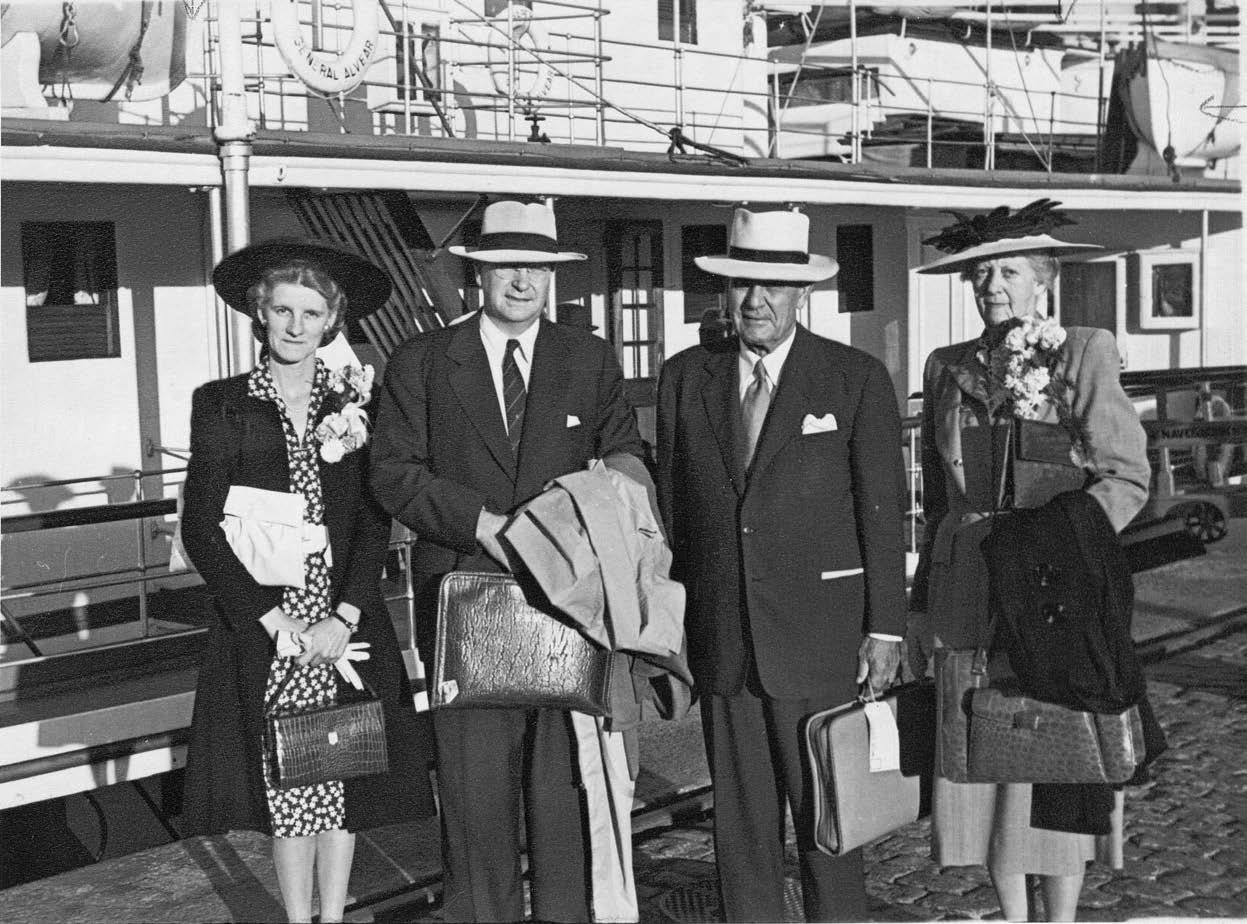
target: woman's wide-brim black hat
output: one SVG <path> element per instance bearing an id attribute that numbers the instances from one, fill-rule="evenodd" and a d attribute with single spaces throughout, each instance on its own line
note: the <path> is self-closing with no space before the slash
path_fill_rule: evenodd
<path id="1" fill-rule="evenodd" d="M 266 270 L 298 262 L 311 264 L 326 272 L 346 294 L 348 316 L 357 319 L 376 311 L 384 305 L 392 290 L 392 281 L 386 273 L 367 259 L 355 253 L 316 241 L 296 238 L 279 238 L 250 245 L 228 256 L 217 265 L 212 274 L 213 284 L 217 293 L 230 307 L 250 315 L 247 293 Z"/>

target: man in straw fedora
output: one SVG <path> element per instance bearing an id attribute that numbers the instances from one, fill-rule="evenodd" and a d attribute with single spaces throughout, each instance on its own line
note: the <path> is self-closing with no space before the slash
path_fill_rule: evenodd
<path id="1" fill-rule="evenodd" d="M 853 700 L 864 680 L 883 690 L 897 674 L 905 615 L 902 471 L 898 406 L 890 376 L 882 363 L 861 351 L 815 335 L 796 322 L 814 284 L 831 278 L 839 268 L 832 258 L 808 253 L 809 217 L 794 211 L 752 212 L 739 207 L 734 213 L 728 254 L 696 258 L 701 269 L 727 278 L 728 311 L 737 336 L 686 350 L 665 363 L 659 386 L 658 431 L 659 496 L 675 555 L 673 574 L 687 589 L 686 627 L 692 671 L 702 697 L 703 729 L 715 793 L 715 848 L 725 916 L 728 921 L 784 920 L 783 829 L 786 802 L 796 822 L 806 918 L 820 921 L 867 918 L 861 851 L 831 858 L 812 845 L 811 794 L 803 767 L 802 722 L 817 711 Z"/>
<path id="2" fill-rule="evenodd" d="M 643 474 L 643 445 L 624 393 L 621 369 L 608 343 L 586 331 L 548 321 L 544 316 L 555 266 L 586 256 L 559 248 L 553 209 L 543 204 L 504 200 L 486 207 L 478 244 L 450 249 L 477 264 L 484 308 L 465 322 L 420 335 L 400 346 L 388 364 L 374 441 L 373 487 L 383 505 L 418 536 L 412 567 L 417 596 L 417 638 L 428 676 L 433 677 L 437 591 L 441 578 L 450 571 L 507 571 L 509 562 L 499 537 L 510 512 L 542 491 L 548 482 L 602 458 Z M 521 829 L 525 830 L 532 880 L 532 914 L 541 921 L 591 920 L 586 838 L 570 713 L 556 710 L 456 708 L 432 712 L 443 828 L 444 916 L 447 921 L 516 921 L 524 918 Z"/>

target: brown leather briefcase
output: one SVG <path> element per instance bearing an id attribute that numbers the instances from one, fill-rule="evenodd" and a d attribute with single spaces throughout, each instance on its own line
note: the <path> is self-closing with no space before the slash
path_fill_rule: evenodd
<path id="1" fill-rule="evenodd" d="M 929 813 L 935 732 L 935 707 L 934 684 L 924 681 L 893 688 L 878 698 L 889 705 L 896 718 L 900 749 L 900 769 L 877 772 L 870 772 L 869 731 L 863 703 L 855 702 L 814 714 L 806 724 L 806 739 L 812 774 L 815 843 L 819 850 L 831 855 L 841 855 L 889 833 Z"/>
<path id="2" fill-rule="evenodd" d="M 513 576 L 499 573 L 451 572 L 443 578 L 439 591 L 432 701 L 436 708 L 488 707 L 565 709 L 596 715 L 608 715 L 612 653 L 594 644 L 558 616 L 548 604 L 534 605 L 533 600 L 542 600 L 538 588 L 524 589 Z"/>

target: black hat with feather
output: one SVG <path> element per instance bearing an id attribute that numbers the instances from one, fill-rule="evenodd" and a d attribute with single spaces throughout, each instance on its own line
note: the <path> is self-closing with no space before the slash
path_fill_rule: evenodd
<path id="1" fill-rule="evenodd" d="M 1099 249 L 1099 245 L 1067 242 L 1052 237 L 1050 232 L 1058 228 L 1077 223 L 1055 207 L 1061 203 L 1041 198 L 1015 211 L 1006 206 L 1001 206 L 986 214 L 971 216 L 955 211 L 946 212 L 957 220 L 936 235 L 923 241 L 947 254 L 919 268 L 918 272 L 926 274 L 948 274 L 960 272 L 976 262 L 1030 251 L 1070 252 Z"/>

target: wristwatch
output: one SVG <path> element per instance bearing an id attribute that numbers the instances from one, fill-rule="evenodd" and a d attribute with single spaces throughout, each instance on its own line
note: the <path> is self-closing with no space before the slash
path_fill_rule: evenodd
<path id="1" fill-rule="evenodd" d="M 358 622 L 353 623 L 347 619 L 335 610 L 329 614 L 334 618 L 347 627 L 352 636 L 356 634 L 359 628 Z"/>

